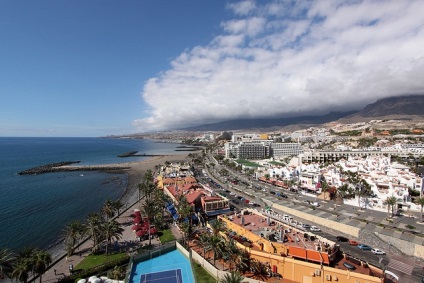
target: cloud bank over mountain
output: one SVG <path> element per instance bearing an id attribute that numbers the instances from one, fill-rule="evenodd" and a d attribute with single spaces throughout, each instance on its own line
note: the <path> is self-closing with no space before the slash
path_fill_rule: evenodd
<path id="1" fill-rule="evenodd" d="M 341 1 L 244 1 L 226 6 L 232 13 L 232 18 L 221 22 L 222 33 L 216 36 L 208 45 L 195 47 L 184 51 L 171 62 L 171 67 L 146 82 L 141 94 L 144 101 L 150 108 L 146 116 L 132 122 L 137 131 L 148 131 L 163 130 L 239 118 L 256 117 L 284 117 L 325 113 L 332 110 L 343 111 L 358 109 L 381 98 L 392 96 L 424 93 L 424 30 L 424 1 Z"/>

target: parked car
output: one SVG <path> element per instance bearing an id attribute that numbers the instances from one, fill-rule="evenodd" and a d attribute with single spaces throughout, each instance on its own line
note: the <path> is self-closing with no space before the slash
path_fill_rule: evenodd
<path id="1" fill-rule="evenodd" d="M 316 232 L 320 232 L 322 230 L 320 228 L 315 226 L 311 226 L 310 229 L 310 231 Z"/>
<path id="2" fill-rule="evenodd" d="M 351 239 L 348 241 L 349 245 L 354 246 L 358 246 L 359 244 L 360 243 L 354 240 Z"/>
<path id="3" fill-rule="evenodd" d="M 276 194 L 276 192 L 272 191 L 269 192 L 274 195 Z"/>
<path id="4" fill-rule="evenodd" d="M 289 197 L 285 194 L 283 192 L 280 196 L 283 198 L 287 198 Z"/>
<path id="5" fill-rule="evenodd" d="M 305 223 L 306 224 L 302 224 L 302 227 L 306 229 L 307 229 L 311 227 L 310 225 Z"/>
<path id="6" fill-rule="evenodd" d="M 359 249 L 364 250 L 370 250 L 373 249 L 369 246 L 364 244 L 359 244 L 358 247 Z"/>
<path id="7" fill-rule="evenodd" d="M 347 262 L 344 262 L 343 264 L 347 269 L 351 270 L 355 270 L 356 269 L 355 266 Z"/>
<path id="8" fill-rule="evenodd" d="M 372 247 L 371 251 L 373 254 L 384 255 L 385 253 L 385 252 L 379 249 L 373 248 Z"/>
<path id="9" fill-rule="evenodd" d="M 336 237 L 337 241 L 342 242 L 347 242 L 349 239 L 343 236 L 338 236 Z"/>

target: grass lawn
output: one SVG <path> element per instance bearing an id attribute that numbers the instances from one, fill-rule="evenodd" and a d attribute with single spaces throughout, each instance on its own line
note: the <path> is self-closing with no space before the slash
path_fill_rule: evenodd
<path id="1" fill-rule="evenodd" d="M 217 281 L 214 277 L 209 274 L 204 268 L 197 263 L 195 262 L 193 262 L 193 270 L 196 282 L 209 283 L 216 283 Z"/>
<path id="2" fill-rule="evenodd" d="M 127 257 L 127 253 L 117 253 L 115 254 L 111 254 L 106 257 L 107 256 L 103 254 L 95 255 L 89 255 L 86 257 L 78 264 L 74 268 L 74 270 L 86 270 L 103 264 L 109 262 L 121 259 Z"/>
<path id="3" fill-rule="evenodd" d="M 271 161 L 267 163 L 269 163 L 275 165 L 283 166 L 287 164 L 284 163 L 275 161 Z"/>
<path id="4" fill-rule="evenodd" d="M 259 167 L 261 166 L 256 163 L 243 159 L 237 159 L 236 162 L 237 163 L 241 165 L 244 165 L 250 167 Z"/>
<path id="5" fill-rule="evenodd" d="M 169 242 L 175 240 L 175 238 L 170 229 L 167 229 L 159 232 L 159 238 L 162 244 L 163 243 Z M 162 235 L 160 235 L 161 232 Z"/>

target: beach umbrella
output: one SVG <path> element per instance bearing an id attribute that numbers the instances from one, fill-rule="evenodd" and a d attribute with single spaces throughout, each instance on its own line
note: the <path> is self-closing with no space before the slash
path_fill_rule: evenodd
<path id="1" fill-rule="evenodd" d="M 142 228 L 143 228 L 143 226 L 138 224 L 132 226 L 132 230 L 138 230 Z"/>
<path id="2" fill-rule="evenodd" d="M 150 234 L 156 234 L 158 232 L 157 228 L 153 227 L 154 228 L 150 228 Z"/>
<path id="3" fill-rule="evenodd" d="M 140 236 L 139 237 L 143 236 L 148 232 L 145 230 L 140 230 L 136 231 L 136 236 Z"/>
<path id="4" fill-rule="evenodd" d="M 87 280 L 85 279 L 81 279 L 76 282 L 78 283 L 86 283 Z"/>
<path id="5" fill-rule="evenodd" d="M 88 281 L 92 283 L 93 283 L 94 280 L 99 278 L 96 276 L 92 276 L 90 277 L 89 277 Z"/>
<path id="6" fill-rule="evenodd" d="M 142 223 L 143 222 L 141 218 L 136 217 L 136 218 L 133 219 L 133 223 Z"/>

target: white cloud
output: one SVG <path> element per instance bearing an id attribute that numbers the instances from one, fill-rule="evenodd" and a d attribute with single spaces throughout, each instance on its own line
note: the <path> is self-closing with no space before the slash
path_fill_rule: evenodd
<path id="1" fill-rule="evenodd" d="M 195 47 L 182 53 L 179 57 L 172 61 L 170 69 L 147 81 L 142 92 L 143 100 L 151 107 L 147 117 L 134 121 L 134 125 L 139 131 L 168 129 L 244 117 L 289 116 L 296 113 L 309 114 L 334 110 L 346 110 L 357 109 L 379 98 L 396 95 L 424 93 L 424 19 L 421 14 L 424 9 L 424 1 L 354 1 L 349 4 L 344 1 L 285 1 L 262 5 L 262 2 L 243 1 L 229 6 L 235 14 L 234 19 L 222 23 L 223 32 L 214 38 L 209 45 Z"/>

